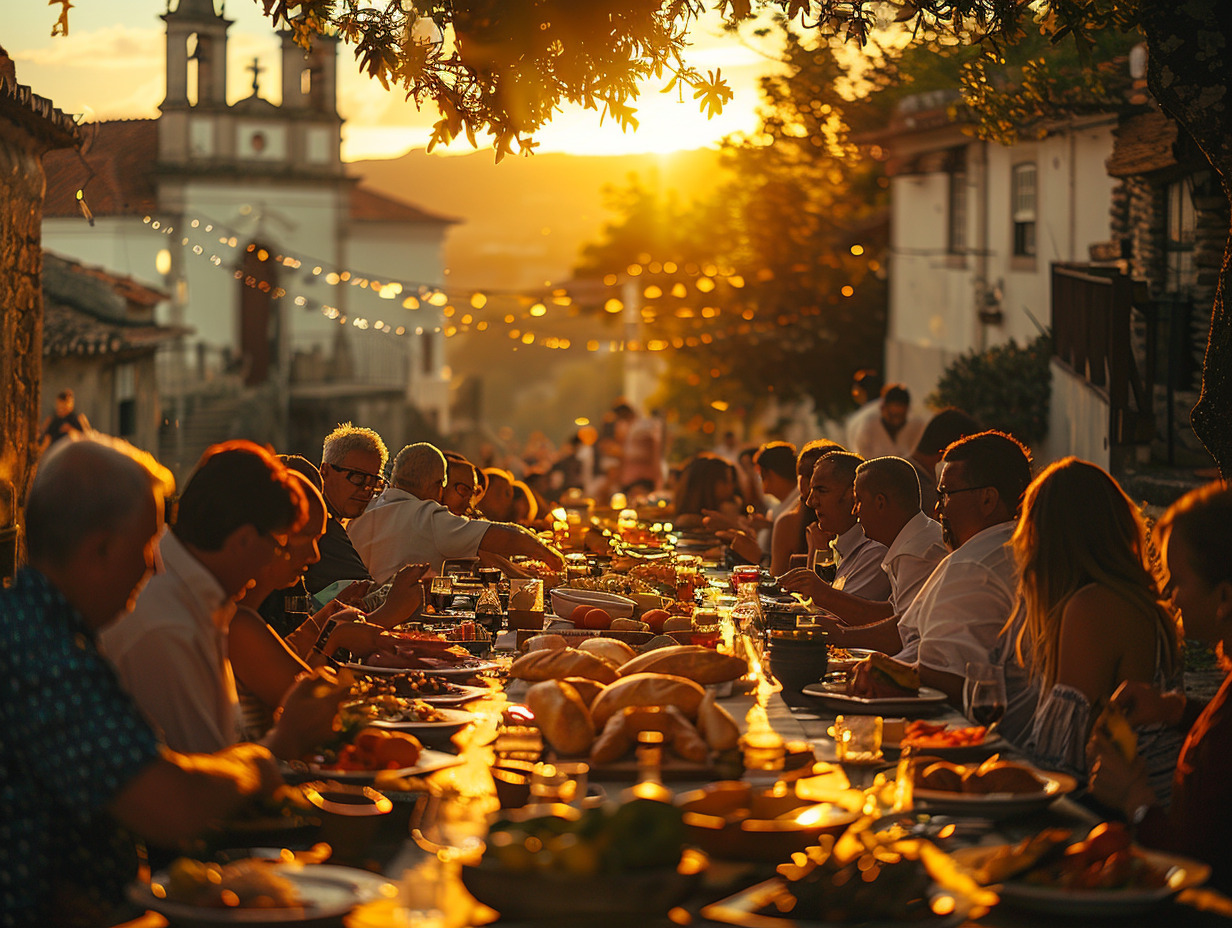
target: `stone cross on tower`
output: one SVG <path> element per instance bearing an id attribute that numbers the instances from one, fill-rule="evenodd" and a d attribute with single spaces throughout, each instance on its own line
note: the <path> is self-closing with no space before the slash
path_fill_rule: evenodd
<path id="1" fill-rule="evenodd" d="M 259 95 L 259 80 L 260 74 L 266 70 L 259 65 L 259 58 L 254 57 L 251 64 L 246 70 L 251 71 L 253 75 L 252 86 L 253 96 Z"/>

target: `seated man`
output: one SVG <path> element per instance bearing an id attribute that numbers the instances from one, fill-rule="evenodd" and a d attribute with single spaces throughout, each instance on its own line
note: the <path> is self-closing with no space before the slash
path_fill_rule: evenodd
<path id="1" fill-rule="evenodd" d="M 523 555 L 543 560 L 556 569 L 562 568 L 563 560 L 558 553 L 541 543 L 536 536 L 515 526 L 456 516 L 440 503 L 446 480 L 446 461 L 441 452 L 432 444 L 420 443 L 404 447 L 395 458 L 392 471 L 392 485 L 373 501 L 363 515 L 350 522 L 348 532 L 356 549 L 370 567 L 374 578 L 380 583 L 407 564 L 423 563 L 440 572 L 446 559 L 477 557 L 483 552 L 504 556 Z"/>
<path id="2" fill-rule="evenodd" d="M 319 544 L 320 560 L 308 568 L 305 579 L 309 591 L 315 593 L 340 580 L 356 580 L 371 579 L 367 567 L 356 552 L 345 529 L 346 521 L 358 517 L 385 484 L 383 473 L 388 460 L 388 452 L 382 439 L 376 432 L 347 422 L 340 425 L 324 439 L 321 466 L 322 490 L 329 513 L 326 531 Z"/>
<path id="3" fill-rule="evenodd" d="M 282 782 L 268 750 L 253 744 L 238 745 L 215 755 L 184 756 L 165 749 L 94 644 L 97 633 L 127 609 L 152 569 L 162 506 L 162 482 L 127 454 L 96 441 L 63 441 L 41 461 L 25 506 L 28 564 L 0 594 L 0 663 L 5 681 L 0 700 L 0 924 L 7 926 L 113 924 L 126 885 L 137 877 L 137 854 L 130 834 L 170 848 L 237 812 L 252 797 L 268 795 Z"/>
<path id="4" fill-rule="evenodd" d="M 918 666 L 922 683 L 943 691 L 952 705 L 962 708 L 962 691 L 967 662 L 993 663 L 1000 633 L 1013 611 L 1017 595 L 1018 571 L 1009 542 L 1014 531 L 1021 497 L 1031 479 L 1029 452 L 1020 442 L 1002 432 L 987 431 L 961 439 L 945 451 L 939 485 L 937 510 L 944 538 L 954 552 L 941 561 L 895 628 L 901 647 L 895 658 Z M 838 634 L 834 643 L 847 647 L 871 647 L 893 653 L 893 643 L 875 636 L 886 632 L 884 625 Z M 1017 707 L 1007 709 L 1006 726 Z"/>
<path id="5" fill-rule="evenodd" d="M 441 501 L 451 513 L 457 516 L 471 516 L 477 514 L 472 505 L 477 493 L 478 480 L 476 467 L 460 453 L 444 451 L 447 462 L 447 475 L 446 484 Z"/>
<path id="6" fill-rule="evenodd" d="M 272 455 L 252 442 L 234 441 L 209 448 L 189 480 L 180 499 L 177 523 L 162 537 L 159 547 L 163 571 L 152 577 L 129 612 L 100 634 L 100 648 L 116 668 L 126 689 L 173 750 L 205 752 L 218 750 L 240 741 L 241 722 L 232 670 L 227 657 L 227 629 L 238 599 L 261 570 L 280 553 L 290 534 L 304 523 L 308 509 L 298 480 Z M 329 737 L 341 689 L 323 690 L 321 702 L 302 714 L 286 712 L 264 741 L 277 756 L 293 760 Z"/>
<path id="7" fill-rule="evenodd" d="M 887 550 L 884 544 L 867 537 L 853 512 L 855 473 L 863 461 L 858 455 L 848 452 L 832 452 L 819 458 L 813 472 L 806 504 L 816 513 L 818 529 L 835 536 L 830 545 L 834 552 L 837 566 L 833 584 L 828 584 L 813 571 L 805 567 L 792 569 L 778 579 L 782 587 L 813 598 L 815 603 L 825 608 L 819 600 L 832 591 L 841 591 L 851 596 L 884 603 L 890 598 L 890 581 L 881 566 Z"/>
<path id="8" fill-rule="evenodd" d="M 911 399 L 910 393 L 903 383 L 888 384 L 882 388 L 878 415 L 865 418 L 854 432 L 849 434 L 849 444 L 855 452 L 866 458 L 892 455 L 907 456 L 913 451 L 924 425 L 909 414 Z"/>
<path id="9" fill-rule="evenodd" d="M 881 566 L 889 579 L 890 593 L 887 601 L 868 600 L 818 583 L 811 586 L 814 603 L 836 616 L 844 626 L 867 626 L 886 619 L 895 623 L 911 604 L 936 566 L 948 553 L 942 538 L 941 526 L 920 510 L 920 488 L 915 469 L 906 459 L 887 456 L 864 462 L 857 467 L 854 490 L 856 516 L 867 537 L 886 546 L 887 550 Z M 886 641 L 896 651 L 896 640 L 891 637 Z"/>

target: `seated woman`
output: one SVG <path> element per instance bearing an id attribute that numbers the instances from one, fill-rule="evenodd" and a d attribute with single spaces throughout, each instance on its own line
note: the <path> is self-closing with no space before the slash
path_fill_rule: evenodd
<path id="1" fill-rule="evenodd" d="M 1143 844 L 1199 858 L 1212 866 L 1210 885 L 1224 893 L 1232 892 L 1232 855 L 1227 854 L 1226 839 L 1232 831 L 1232 801 L 1227 788 L 1232 779 L 1232 711 L 1229 707 L 1232 675 L 1226 675 L 1214 698 L 1205 705 L 1186 699 L 1183 691 L 1164 692 L 1138 683 L 1127 683 L 1112 697 L 1132 725 L 1164 723 L 1188 730 L 1172 782 L 1171 805 L 1166 809 L 1149 783 L 1143 758 L 1130 762 L 1098 727 L 1087 749 L 1092 760 L 1091 795 L 1138 826 L 1136 836 Z M 1217 647 L 1222 669 L 1227 673 L 1232 645 L 1232 491 L 1224 484 L 1213 484 L 1182 496 L 1162 517 L 1155 530 L 1173 605 L 1178 609 L 1188 637 Z"/>
<path id="2" fill-rule="evenodd" d="M 1054 463 L 1032 481 L 1024 496 L 1021 516 L 1011 544 L 1021 573 L 1018 606 L 1005 627 L 1019 662 L 1039 688 L 1040 698 L 1023 749 L 1045 769 L 1059 769 L 1086 777 L 1085 746 L 1095 719 L 1122 682 L 1133 681 L 1168 689 L 1180 682 L 1182 670 L 1176 624 L 1160 601 L 1159 587 L 1146 561 L 1145 528 L 1136 508 L 1112 478 L 1096 465 L 1071 457 Z M 1138 732 L 1141 750 L 1157 787 L 1165 797 L 1181 739 L 1176 734 L 1157 724 Z"/>
<path id="3" fill-rule="evenodd" d="M 239 691 L 246 735 L 257 738 L 272 725 L 272 714 L 299 675 L 327 661 L 326 655 L 340 648 L 361 652 L 374 650 L 384 628 L 364 622 L 360 613 L 342 607 L 335 599 L 284 640 L 270 627 L 255 609 L 272 591 L 294 585 L 302 576 L 305 569 L 319 558 L 317 543 L 326 528 L 326 510 L 322 495 L 302 473 L 294 472 L 308 501 L 309 516 L 303 527 L 289 535 L 288 540 L 240 600 L 228 630 L 228 655 Z M 340 620 L 320 648 L 315 647 L 328 618 Z"/>
<path id="4" fill-rule="evenodd" d="M 694 457 L 684 468 L 677 487 L 674 510 L 674 525 L 681 529 L 702 529 L 705 510 L 711 510 L 732 517 L 744 515 L 744 507 L 737 495 L 738 477 L 734 466 L 716 455 L 708 452 L 702 452 Z"/>

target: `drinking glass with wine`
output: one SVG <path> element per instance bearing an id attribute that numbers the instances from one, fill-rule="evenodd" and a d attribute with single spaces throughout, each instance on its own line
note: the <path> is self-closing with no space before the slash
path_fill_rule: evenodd
<path id="1" fill-rule="evenodd" d="M 1000 666 L 986 663 L 968 662 L 966 666 L 966 677 L 964 687 L 964 712 L 969 719 L 986 728 L 988 736 L 992 734 L 1000 723 L 1006 708 L 1006 690 L 1003 670 Z"/>

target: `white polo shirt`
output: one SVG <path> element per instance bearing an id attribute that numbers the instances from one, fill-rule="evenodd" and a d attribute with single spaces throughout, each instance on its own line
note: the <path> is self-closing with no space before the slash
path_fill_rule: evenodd
<path id="1" fill-rule="evenodd" d="M 829 543 L 835 553 L 837 565 L 833 587 L 858 597 L 874 601 L 887 601 L 890 596 L 890 582 L 881 566 L 887 552 L 886 546 L 867 537 L 859 522 Z"/>
<path id="2" fill-rule="evenodd" d="M 445 559 L 475 557 L 484 536 L 492 523 L 486 520 L 470 519 L 454 515 L 443 505 L 434 501 L 421 499 L 403 490 L 390 486 L 371 502 L 363 514 L 347 523 L 347 532 L 357 552 L 367 566 L 373 579 L 378 585 L 386 582 L 403 566 L 410 563 L 428 563 L 436 571 L 441 572 Z"/>
<path id="3" fill-rule="evenodd" d="M 920 511 L 901 529 L 891 545 L 881 565 L 889 578 L 891 588 L 890 599 L 895 615 L 902 616 L 911 605 L 938 564 L 949 555 L 949 549 L 944 543 L 940 524 Z"/>
<path id="4" fill-rule="evenodd" d="M 151 578 L 139 595 L 133 610 L 99 633 L 99 648 L 115 667 L 125 688 L 171 750 L 188 753 L 212 753 L 241 741 L 241 721 L 234 679 L 227 655 L 227 628 L 236 608 L 212 573 L 198 561 L 170 530 L 165 532 L 159 545 L 162 570 Z"/>
<path id="5" fill-rule="evenodd" d="M 1011 613 L 1016 599 L 1019 575 L 1009 543 L 1017 522 L 1012 520 L 984 529 L 939 563 L 899 622 L 903 648 L 896 659 L 964 677 L 967 662 L 989 662 L 1000 631 Z"/>

